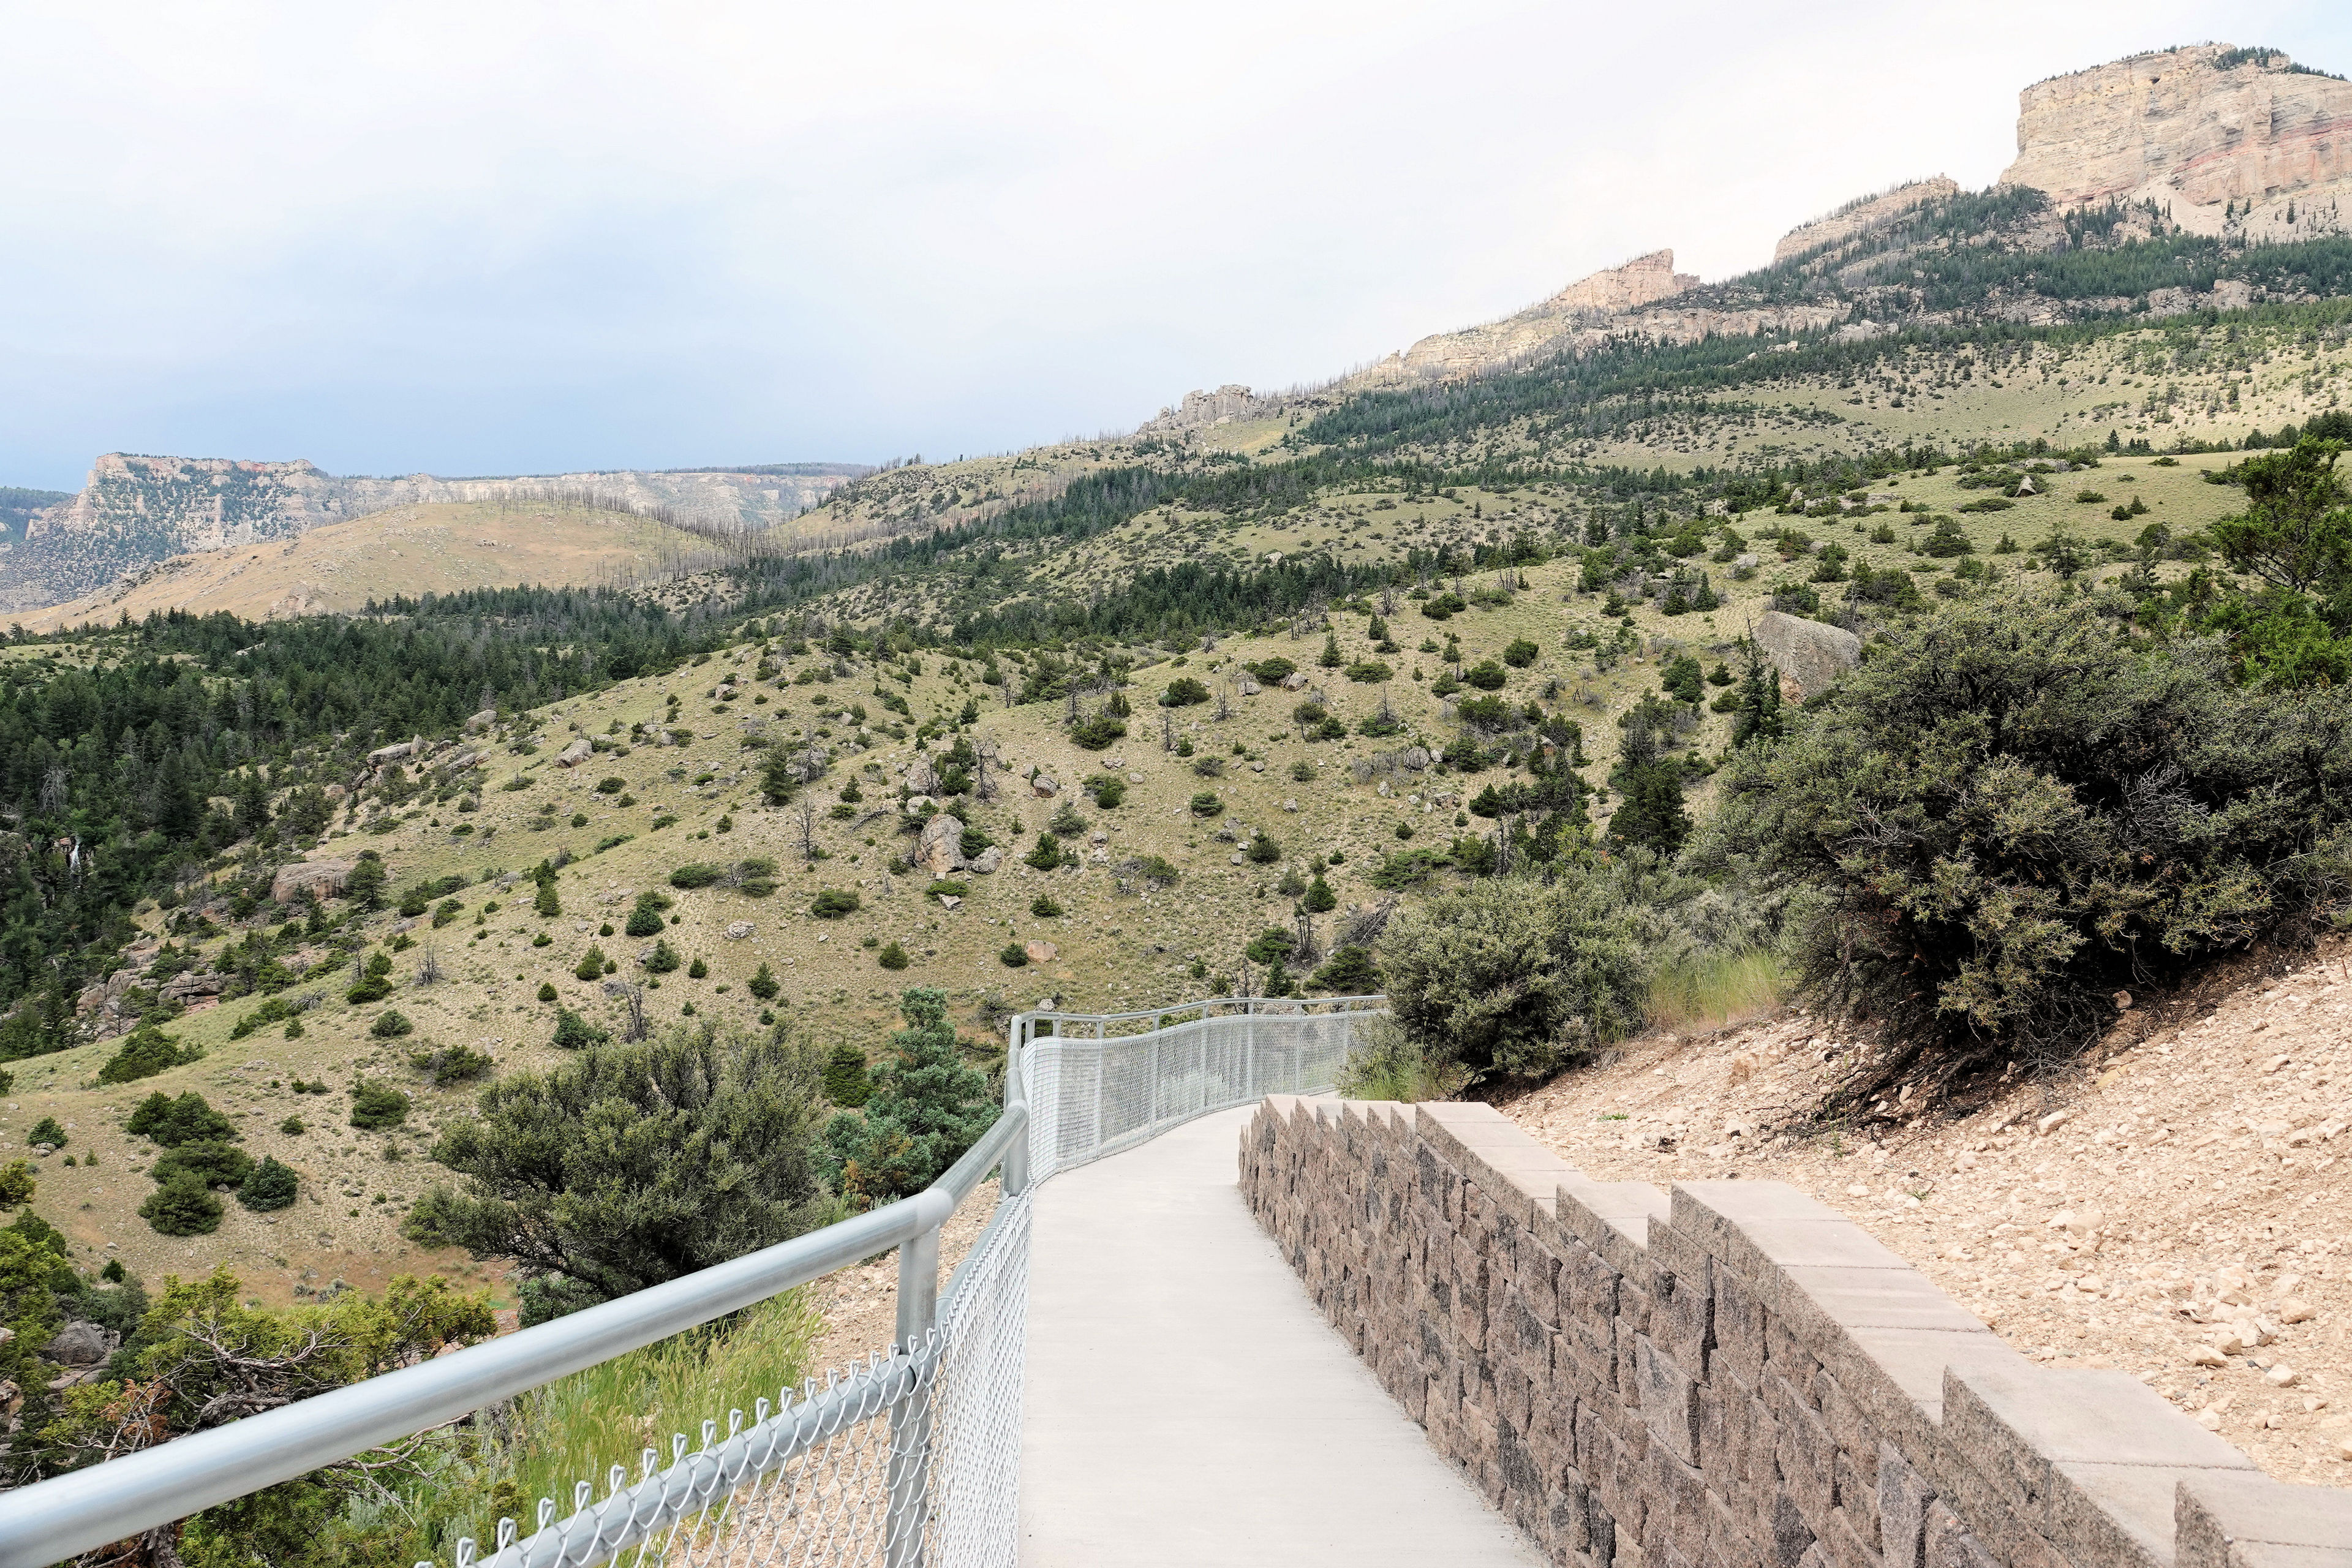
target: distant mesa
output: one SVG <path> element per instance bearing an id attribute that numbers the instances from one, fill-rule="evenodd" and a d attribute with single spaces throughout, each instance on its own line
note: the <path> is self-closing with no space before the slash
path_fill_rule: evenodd
<path id="1" fill-rule="evenodd" d="M 469 503 L 527 503 L 562 497 L 696 530 L 758 531 L 789 521 L 870 468 L 848 464 L 776 464 L 729 469 L 592 471 L 555 475 L 445 479 L 423 473 L 394 478 L 334 476 L 304 460 L 268 461 L 110 453 L 96 458 L 84 489 L 65 502 L 32 511 L 26 519 L 23 542 L 0 556 L 0 613 L 28 611 L 64 603 L 174 557 L 299 537 L 312 530 L 405 507 Z"/>

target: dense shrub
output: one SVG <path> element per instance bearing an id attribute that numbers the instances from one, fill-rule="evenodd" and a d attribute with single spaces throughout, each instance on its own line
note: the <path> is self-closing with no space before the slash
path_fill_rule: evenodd
<path id="1" fill-rule="evenodd" d="M 142 1204 L 138 1212 L 157 1233 L 173 1237 L 208 1234 L 217 1229 L 225 1209 L 202 1178 L 191 1173 L 184 1173 L 159 1186 Z"/>
<path id="2" fill-rule="evenodd" d="M 592 1025 L 581 1015 L 568 1008 L 559 1007 L 551 1042 L 556 1047 L 567 1049 L 580 1049 L 604 1043 L 610 1038 L 609 1032 Z"/>
<path id="3" fill-rule="evenodd" d="M 419 1200 L 406 1228 L 414 1239 L 466 1246 L 476 1257 L 514 1257 L 523 1269 L 522 1318 L 531 1323 L 698 1270 L 825 1225 L 839 1215 L 815 1152 L 823 1055 L 777 1029 L 762 1036 L 705 1023 L 677 1026 L 647 1041 L 599 1046 L 546 1074 L 519 1073 L 483 1090 L 477 1117 L 460 1121 L 434 1146 L 433 1158 L 460 1175 L 460 1186 L 435 1188 Z"/>
<path id="4" fill-rule="evenodd" d="M 671 886 L 683 889 L 694 889 L 708 887 L 718 881 L 726 873 L 721 866 L 709 863 L 690 862 L 675 868 L 668 879 Z"/>
<path id="5" fill-rule="evenodd" d="M 462 1044 L 411 1052 L 409 1063 L 436 1089 L 488 1077 L 496 1063 L 490 1056 Z"/>
<path id="6" fill-rule="evenodd" d="M 386 1038 L 402 1037 L 414 1032 L 414 1023 L 396 1009 L 390 1009 L 380 1015 L 373 1020 L 369 1032 L 373 1037 Z"/>
<path id="7" fill-rule="evenodd" d="M 1597 872 L 1570 872 L 1549 886 L 1511 879 L 1482 880 L 1399 911 L 1379 939 L 1379 967 L 1395 1019 L 1409 1040 L 1466 1069 L 1473 1077 L 1541 1078 L 1565 1065 L 1577 1055 L 1626 1036 L 1642 1021 L 1646 956 L 1621 917 L 1616 894 Z"/>
<path id="8" fill-rule="evenodd" d="M 127 1134 L 148 1137 L 159 1146 L 169 1148 L 193 1141 L 238 1138 L 233 1121 L 209 1105 L 202 1095 L 190 1091 L 174 1099 L 157 1090 L 135 1108 L 124 1125 Z"/>
<path id="9" fill-rule="evenodd" d="M 607 962 L 607 957 L 599 944 L 592 943 L 583 953 L 574 971 L 575 977 L 583 981 L 593 981 L 602 977 Z"/>
<path id="10" fill-rule="evenodd" d="M 864 1106 L 871 1096 L 873 1087 L 865 1052 L 856 1046 L 845 1042 L 835 1046 L 829 1054 L 824 1069 L 823 1086 L 825 1098 L 837 1107 L 854 1110 Z"/>
<path id="11" fill-rule="evenodd" d="M 854 890 L 828 889 L 820 889 L 812 903 L 812 913 L 821 919 L 839 919 L 856 910 L 860 904 L 859 895 Z"/>
<path id="12" fill-rule="evenodd" d="M 298 1195 L 299 1183 L 295 1171 L 272 1157 L 266 1157 L 237 1190 L 238 1202 L 249 1209 L 258 1212 L 269 1212 L 291 1206 Z"/>
<path id="13" fill-rule="evenodd" d="M 352 1093 L 350 1125 L 367 1131 L 399 1127 L 405 1121 L 410 1107 L 409 1097 L 402 1090 L 383 1082 L 362 1079 L 355 1082 Z"/>
<path id="14" fill-rule="evenodd" d="M 1211 693 L 1203 683 L 1191 677 L 1181 677 L 1170 682 L 1160 699 L 1160 705 L 1171 708 L 1202 704 L 1209 701 Z"/>
<path id="15" fill-rule="evenodd" d="M 159 1184 L 167 1184 L 181 1173 L 192 1175 L 212 1188 L 237 1188 L 252 1174 L 256 1163 L 251 1157 L 225 1141 L 187 1142 L 169 1150 L 155 1162 L 149 1173 Z"/>
<path id="16" fill-rule="evenodd" d="M 2233 687 L 2219 645 L 2189 639 L 2153 653 L 2072 598 L 2018 595 L 1955 604 L 1895 632 L 1777 742 L 1737 753 L 1710 852 L 1752 858 L 1765 884 L 1812 894 L 1796 931 L 1800 983 L 1815 996 L 1885 1024 L 1891 1042 L 1872 1081 L 1885 1083 L 1924 1063 L 1937 1079 L 2010 1054 L 2043 1059 L 2086 1043 L 2114 1016 L 2116 991 L 2167 983 L 2339 895 L 2347 866 L 2347 801 L 2352 799 L 2352 708 L 2339 690 L 2273 694 Z"/>
<path id="17" fill-rule="evenodd" d="M 200 1059 L 202 1053 L 194 1047 L 182 1048 L 176 1037 L 165 1035 L 152 1024 L 142 1022 L 128 1036 L 111 1057 L 100 1068 L 96 1077 L 100 1084 L 116 1084 L 135 1081 Z"/>
<path id="18" fill-rule="evenodd" d="M 859 1209 L 921 1191 L 988 1130 L 999 1113 L 983 1075 L 961 1061 L 961 1045 L 946 1016 L 946 994 L 932 987 L 914 987 L 901 993 L 900 1006 L 907 1026 L 889 1037 L 895 1055 L 872 1069 L 873 1092 L 861 1111 L 836 1114 L 824 1129 L 828 1163 L 845 1200 Z"/>

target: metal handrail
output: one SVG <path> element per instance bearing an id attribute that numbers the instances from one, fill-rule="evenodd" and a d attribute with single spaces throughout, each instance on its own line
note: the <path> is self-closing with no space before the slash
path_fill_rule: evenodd
<path id="1" fill-rule="evenodd" d="M 920 1344 L 936 1322 L 939 1227 L 1002 1159 L 1009 1193 L 1026 1187 L 1028 1108 L 1017 1091 L 1008 1091 L 1008 1104 L 986 1134 L 924 1192 L 786 1242 L 503 1337 L 0 1495 L 0 1568 L 42 1568 L 434 1426 L 737 1310 L 896 1246 L 900 1251 L 899 1345 Z"/>
<path id="2" fill-rule="evenodd" d="M 1195 1000 L 1161 1006 L 1106 1013 L 1075 1013 L 1048 1008 L 1034 1010 L 1020 1016 L 1039 1020 L 1098 1023 L 1169 1017 L 1178 1014 L 1219 1007 L 1239 1007 L 1253 1014 L 1274 1004 L 1286 1007 L 1344 1008 L 1356 1004 L 1385 1002 L 1385 994 L 1297 997 L 1224 996 Z"/>

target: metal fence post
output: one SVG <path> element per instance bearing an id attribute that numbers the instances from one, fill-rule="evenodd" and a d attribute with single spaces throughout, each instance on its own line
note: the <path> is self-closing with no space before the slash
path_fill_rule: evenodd
<path id="1" fill-rule="evenodd" d="M 897 1334 L 900 1353 L 918 1360 L 919 1371 L 903 1399 L 891 1409 L 891 1449 L 887 1470 L 886 1568 L 922 1568 L 925 1559 L 932 1444 L 933 1396 L 941 1349 L 937 1343 L 940 1227 L 936 1224 L 900 1246 L 898 1267 Z M 928 1373 L 919 1369 L 925 1359 L 929 1363 Z"/>
<path id="2" fill-rule="evenodd" d="M 1030 1103 L 1026 1074 L 1027 1053 L 1024 1047 L 1025 1016 L 1016 1015 L 1009 1023 L 1003 1100 L 1007 1108 Z M 1034 1131 L 1024 1134 L 1006 1148 L 1002 1165 L 1002 1193 L 1008 1196 L 1026 1191 L 1030 1184 L 1031 1142 Z"/>

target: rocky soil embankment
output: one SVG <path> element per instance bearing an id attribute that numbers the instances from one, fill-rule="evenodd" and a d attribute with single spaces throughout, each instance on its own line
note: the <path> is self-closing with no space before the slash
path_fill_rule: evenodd
<path id="1" fill-rule="evenodd" d="M 2284 1480 L 2352 1484 L 2352 943 L 2332 939 L 2290 969 L 2167 1017 L 2127 1017 L 2110 1045 L 2064 1076 L 2014 1082 L 1988 1105 L 1957 1120 L 1931 1112 L 1878 1139 L 1804 1122 L 1856 1043 L 1850 1032 L 1797 1012 L 1699 1038 L 1644 1036 L 1605 1066 L 1575 1071 L 1503 1109 L 1533 1134 L 1599 1179 L 1657 1182 L 1734 1175 L 1790 1182 L 1848 1214 L 2031 1357 L 2055 1364 L 2130 1370 Z"/>

